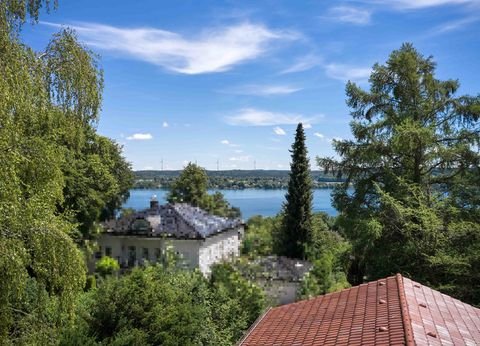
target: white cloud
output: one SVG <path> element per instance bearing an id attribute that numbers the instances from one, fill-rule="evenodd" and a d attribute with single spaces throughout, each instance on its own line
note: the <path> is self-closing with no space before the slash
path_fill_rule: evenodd
<path id="1" fill-rule="evenodd" d="M 185 37 L 177 33 L 154 28 L 124 28 L 94 23 L 81 23 L 71 26 L 88 45 L 160 66 L 168 70 L 185 74 L 196 74 L 228 71 L 235 65 L 257 58 L 267 52 L 274 41 L 294 40 L 299 38 L 299 34 L 290 31 L 272 30 L 262 25 L 245 22 L 235 25 L 200 31 L 198 35 L 191 37 Z M 44 24 L 59 27 L 59 24 L 44 22 Z"/>
<path id="2" fill-rule="evenodd" d="M 371 11 L 364 9 L 348 6 L 340 6 L 331 8 L 328 12 L 328 18 L 332 20 L 354 24 L 359 25 L 365 25 L 370 23 L 371 17 Z"/>
<path id="3" fill-rule="evenodd" d="M 351 66 L 352 65 L 338 64 L 332 63 L 324 66 L 327 76 L 331 78 L 343 81 L 351 81 L 362 82 L 367 80 L 371 73 L 371 68 Z"/>
<path id="4" fill-rule="evenodd" d="M 308 123 L 304 123 L 306 124 L 303 124 L 303 128 L 305 129 L 309 129 L 312 128 L 312 125 Z"/>
<path id="5" fill-rule="evenodd" d="M 295 125 L 301 122 L 304 123 L 313 123 L 323 116 L 321 115 L 308 118 L 300 114 L 284 113 L 271 112 L 252 108 L 245 108 L 239 110 L 233 115 L 226 117 L 226 121 L 231 125 L 248 126 L 264 126 L 287 125 Z"/>
<path id="6" fill-rule="evenodd" d="M 149 140 L 153 139 L 153 136 L 149 133 L 136 133 L 130 136 L 126 137 L 127 140 Z"/>
<path id="7" fill-rule="evenodd" d="M 315 132 L 314 135 L 315 136 L 321 139 L 325 138 L 324 137 L 324 135 L 318 132 Z"/>
<path id="8" fill-rule="evenodd" d="M 418 9 L 432 7 L 448 5 L 472 4 L 479 0 L 379 0 L 374 2 L 378 3 L 390 5 L 400 9 Z"/>
<path id="9" fill-rule="evenodd" d="M 234 152 L 238 154 L 239 153 L 243 153 L 243 150 L 237 149 L 239 150 L 234 150 Z"/>
<path id="10" fill-rule="evenodd" d="M 166 128 L 170 126 L 169 125 L 165 120 L 162 125 L 165 129 Z"/>
<path id="11" fill-rule="evenodd" d="M 321 58 L 311 54 L 298 58 L 297 60 L 294 64 L 280 72 L 282 74 L 292 73 L 305 71 L 310 69 L 321 64 L 322 60 Z"/>
<path id="12" fill-rule="evenodd" d="M 224 145 L 226 145 L 232 147 L 239 147 L 240 145 L 232 143 L 229 140 L 225 139 L 223 140 L 221 140 L 220 143 Z"/>
<path id="13" fill-rule="evenodd" d="M 298 91 L 302 90 L 302 88 L 294 87 L 287 85 L 247 85 L 238 87 L 225 91 L 228 93 L 243 95 L 269 96 L 276 95 L 282 95 L 294 93 Z"/>
<path id="14" fill-rule="evenodd" d="M 277 128 L 276 126 L 273 130 L 275 134 L 280 135 L 286 135 L 286 132 L 281 128 L 277 126 Z"/>
<path id="15" fill-rule="evenodd" d="M 250 156 L 246 155 L 242 156 L 230 157 L 229 160 L 231 161 L 248 162 L 250 158 Z"/>
<path id="16" fill-rule="evenodd" d="M 480 20 L 480 17 L 467 17 L 458 20 L 446 22 L 441 25 L 434 28 L 426 35 L 426 37 L 430 37 L 457 30 L 462 29 L 466 27 L 470 24 Z"/>

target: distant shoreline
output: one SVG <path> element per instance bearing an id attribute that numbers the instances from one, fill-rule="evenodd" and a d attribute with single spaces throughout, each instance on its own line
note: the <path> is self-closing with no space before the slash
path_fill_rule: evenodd
<path id="1" fill-rule="evenodd" d="M 290 170 L 221 170 L 217 171 L 206 171 L 209 181 L 209 189 L 243 190 L 251 188 L 271 190 L 274 189 L 284 189 L 288 187 Z M 134 171 L 135 181 L 133 188 L 138 189 L 169 188 L 175 179 L 183 171 L 179 170 L 157 171 L 159 170 L 148 170 L 146 171 Z M 320 189 L 329 189 L 340 183 L 344 182 L 344 179 L 338 177 L 332 174 L 326 174 L 321 171 L 311 171 L 311 175 L 313 188 Z"/>

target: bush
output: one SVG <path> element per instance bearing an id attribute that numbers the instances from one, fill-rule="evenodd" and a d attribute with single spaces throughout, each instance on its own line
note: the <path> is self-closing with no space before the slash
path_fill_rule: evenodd
<path id="1" fill-rule="evenodd" d="M 118 261 L 110 257 L 106 256 L 103 256 L 96 264 L 96 272 L 98 272 L 102 277 L 106 277 L 107 275 L 111 275 L 115 273 L 117 273 L 120 268 Z"/>

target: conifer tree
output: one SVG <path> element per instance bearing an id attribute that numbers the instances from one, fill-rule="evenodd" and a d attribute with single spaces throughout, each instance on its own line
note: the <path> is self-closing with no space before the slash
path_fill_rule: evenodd
<path id="1" fill-rule="evenodd" d="M 436 65 L 432 57 L 424 57 L 410 44 L 403 44 L 399 50 L 393 51 L 385 64 L 375 64 L 372 71 L 369 90 L 365 90 L 353 83 L 346 84 L 347 104 L 351 107 L 353 139 L 334 141 L 333 145 L 340 159 L 320 158 L 317 164 L 327 171 L 334 171 L 346 178 L 344 183 L 337 185 L 333 194 L 333 203 L 339 213 L 336 224 L 352 245 L 351 264 L 349 271 L 349 280 L 353 285 L 398 273 L 404 273 L 416 281 L 425 282 L 447 294 L 474 304 L 480 304 L 480 273 L 478 269 L 480 261 L 480 96 L 457 95 L 460 85 L 458 80 L 441 80 L 436 77 Z"/>
<path id="2" fill-rule="evenodd" d="M 290 151 L 292 154 L 291 170 L 287 194 L 286 195 L 286 202 L 283 207 L 284 215 L 280 237 L 279 252 L 282 255 L 293 258 L 305 258 L 305 247 L 311 235 L 312 219 L 312 183 L 310 174 L 309 161 L 307 154 L 307 149 L 305 143 L 305 135 L 302 124 L 299 123 L 296 130 L 295 140 Z"/>

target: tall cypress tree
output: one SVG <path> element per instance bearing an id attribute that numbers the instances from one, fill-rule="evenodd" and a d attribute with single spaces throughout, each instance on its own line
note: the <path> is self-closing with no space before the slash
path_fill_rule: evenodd
<path id="1" fill-rule="evenodd" d="M 312 224 L 312 182 L 310 172 L 309 160 L 307 156 L 307 149 L 305 143 L 305 135 L 302 124 L 298 123 L 295 140 L 290 151 L 292 154 L 291 170 L 287 194 L 286 195 L 286 202 L 283 207 L 284 211 L 284 216 L 280 238 L 279 251 L 281 255 L 293 258 L 305 258 L 305 246 L 310 237 Z"/>

